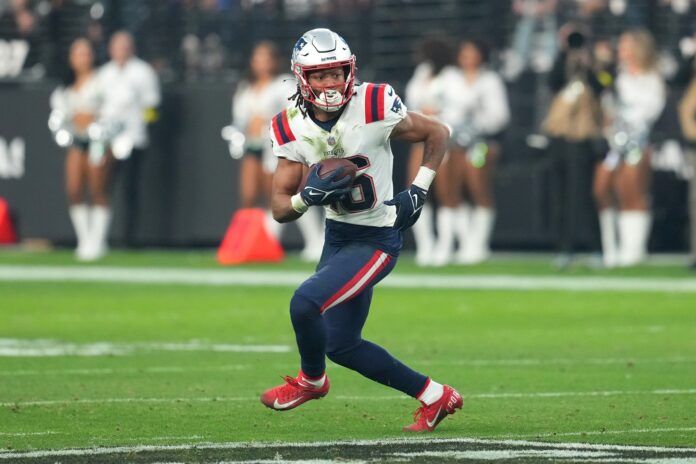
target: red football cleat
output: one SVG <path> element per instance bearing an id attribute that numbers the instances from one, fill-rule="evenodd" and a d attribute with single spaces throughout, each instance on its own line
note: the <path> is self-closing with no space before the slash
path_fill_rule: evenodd
<path id="1" fill-rule="evenodd" d="M 424 404 L 414 412 L 414 418 L 415 422 L 408 426 L 404 427 L 403 431 L 410 432 L 431 432 L 447 415 L 456 413 L 456 409 L 461 409 L 463 405 L 463 400 L 460 394 L 454 389 L 447 385 L 443 385 L 443 396 L 437 401 L 429 406 Z"/>
<path id="2" fill-rule="evenodd" d="M 292 409 L 310 400 L 323 398 L 329 392 L 329 380 L 327 375 L 323 387 L 318 388 L 306 383 L 301 380 L 301 374 L 296 378 L 284 376 L 285 383 L 276 387 L 270 389 L 263 393 L 260 398 L 261 402 L 266 406 L 274 410 L 283 411 Z"/>

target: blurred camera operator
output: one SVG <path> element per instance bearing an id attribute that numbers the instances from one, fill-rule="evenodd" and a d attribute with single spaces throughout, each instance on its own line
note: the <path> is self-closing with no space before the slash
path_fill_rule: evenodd
<path id="1" fill-rule="evenodd" d="M 144 150 L 148 144 L 147 124 L 157 118 L 155 108 L 160 104 L 160 90 L 157 76 L 151 66 L 134 55 L 135 51 L 134 39 L 129 32 L 119 31 L 112 36 L 109 43 L 109 53 L 111 61 L 102 66 L 98 74 L 100 85 L 104 90 L 104 100 L 102 112 L 106 123 L 119 133 L 110 141 L 115 158 L 121 160 L 125 186 L 126 209 L 125 214 L 125 245 L 133 245 L 138 211 L 138 189 L 140 169 Z"/>
<path id="2" fill-rule="evenodd" d="M 592 183 L 594 166 L 604 150 L 601 135 L 603 119 L 600 103 L 602 92 L 612 81 L 612 55 L 604 43 L 591 44 L 588 32 L 581 26 L 570 23 L 560 29 L 559 38 L 562 48 L 549 75 L 549 85 L 555 95 L 543 125 L 544 129 L 551 137 L 550 152 L 553 157 L 553 178 L 556 194 L 552 215 L 557 228 L 558 267 L 563 268 L 572 263 L 573 254 L 579 246 L 582 223 L 593 222 L 590 215 L 593 210 Z"/>
<path id="3" fill-rule="evenodd" d="M 599 215 L 604 263 L 606 267 L 637 265 L 645 259 L 651 221 L 649 200 L 650 160 L 650 133 L 654 123 L 662 112 L 666 99 L 665 83 L 656 68 L 656 51 L 654 39 L 647 30 L 637 29 L 623 33 L 619 39 L 618 48 L 619 70 L 614 87 L 613 102 L 607 109 L 611 119 L 606 133 L 610 149 L 602 162 L 598 164 L 595 175 L 594 189 Z"/>

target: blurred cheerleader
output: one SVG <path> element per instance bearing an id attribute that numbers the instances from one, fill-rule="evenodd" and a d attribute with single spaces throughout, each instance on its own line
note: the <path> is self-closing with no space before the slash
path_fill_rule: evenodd
<path id="1" fill-rule="evenodd" d="M 65 177 L 70 216 L 77 238 L 76 256 L 79 260 L 92 261 L 103 257 L 107 251 L 107 236 L 110 220 L 110 201 L 108 189 L 113 159 L 109 151 L 104 149 L 104 145 L 92 143 L 88 135 L 88 129 L 98 119 L 102 100 L 100 88 L 95 74 L 93 49 L 87 39 L 79 38 L 72 43 L 69 53 L 70 70 L 64 84 L 54 91 L 50 100 L 52 112 L 49 124 L 59 145 L 65 147 L 67 151 L 65 162 Z M 91 199 L 91 206 L 87 201 L 86 189 Z"/>
<path id="2" fill-rule="evenodd" d="M 496 162 L 500 154 L 500 135 L 508 123 L 510 115 L 506 91 L 502 80 L 498 74 L 486 68 L 489 54 L 487 46 L 483 42 L 468 38 L 460 43 L 457 59 L 458 67 L 445 69 L 437 79 L 440 93 L 445 96 L 441 117 L 452 129 L 450 154 L 441 167 L 435 191 L 439 204 L 437 225 L 438 239 L 433 258 L 436 265 L 445 265 L 453 259 L 460 264 L 475 264 L 486 260 L 490 253 L 489 244 L 495 217 L 495 210 L 492 181 Z M 455 257 L 454 252 L 455 235 L 460 245 Z"/>
<path id="3" fill-rule="evenodd" d="M 434 84 L 438 75 L 448 66 L 454 64 L 454 54 L 448 40 L 437 38 L 425 39 L 417 53 L 418 64 L 415 69 L 413 75 L 407 85 L 405 93 L 406 103 L 409 109 L 428 115 L 439 116 L 443 103 L 437 94 L 437 90 Z M 433 230 L 433 210 L 430 203 L 426 203 L 422 210 L 421 217 L 412 227 L 416 246 L 416 264 L 423 266 L 434 264 L 433 259 L 433 253 L 435 245 L 435 236 Z M 412 144 L 408 168 L 408 178 L 411 182 L 415 177 L 422 163 L 423 151 L 423 144 Z M 433 183 L 438 184 L 442 171 L 435 179 Z"/>
<path id="4" fill-rule="evenodd" d="M 614 116 L 608 131 L 608 138 L 611 149 L 603 161 L 595 169 L 594 193 L 599 213 L 603 258 L 606 267 L 636 265 L 646 258 L 651 219 L 648 193 L 650 174 L 650 155 L 649 136 L 652 126 L 659 116 L 665 104 L 665 83 L 656 70 L 656 53 L 654 40 L 648 31 L 634 30 L 621 35 L 618 46 L 619 71 L 616 81 L 613 109 L 608 112 Z"/>
<path id="5" fill-rule="evenodd" d="M 240 173 L 240 202 L 242 208 L 250 208 L 256 205 L 257 200 L 261 197 L 264 208 L 269 208 L 272 176 L 276 168 L 277 159 L 273 154 L 267 134 L 271 118 L 287 106 L 289 96 L 295 93 L 295 79 L 286 74 L 279 74 L 279 59 L 276 47 L 270 42 L 261 42 L 253 49 L 250 61 L 249 77 L 238 85 L 233 101 L 233 126 L 243 134 L 244 145 L 240 153 L 242 157 Z M 301 258 L 310 261 L 318 261 L 323 247 L 323 235 L 319 210 L 313 208 L 296 221 L 305 243 Z M 268 210 L 266 225 L 276 238 L 280 235 L 281 225 L 272 219 Z"/>

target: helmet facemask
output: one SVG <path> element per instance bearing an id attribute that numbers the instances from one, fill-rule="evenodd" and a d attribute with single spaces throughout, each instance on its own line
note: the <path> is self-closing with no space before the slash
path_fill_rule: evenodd
<path id="1" fill-rule="evenodd" d="M 326 112 L 335 112 L 341 109 L 352 98 L 355 78 L 355 56 L 351 55 L 350 59 L 342 61 L 315 65 L 304 65 L 297 63 L 294 64 L 293 69 L 299 88 L 302 98 L 307 102 Z M 344 81 L 343 88 L 339 90 L 333 89 L 319 89 L 318 95 L 309 83 L 309 72 L 321 70 L 333 69 L 335 68 L 342 68 L 344 73 Z"/>

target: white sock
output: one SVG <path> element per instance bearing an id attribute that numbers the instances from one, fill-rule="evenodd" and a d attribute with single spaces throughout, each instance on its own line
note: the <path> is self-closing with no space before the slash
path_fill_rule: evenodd
<path id="1" fill-rule="evenodd" d="M 271 210 L 265 210 L 265 225 L 267 230 L 272 237 L 278 240 L 280 239 L 280 235 L 283 224 L 280 223 L 274 220 L 272 214 Z"/>
<path id="2" fill-rule="evenodd" d="M 100 258 L 106 251 L 107 247 L 107 239 L 111 218 L 111 211 L 110 207 L 104 206 L 93 206 L 91 209 L 91 222 L 90 237 L 95 255 Z"/>
<path id="3" fill-rule="evenodd" d="M 443 385 L 436 382 L 428 378 L 428 382 L 423 392 L 416 398 L 425 404 L 430 405 L 434 403 L 439 400 L 442 396 L 444 392 Z"/>
<path id="4" fill-rule="evenodd" d="M 647 253 L 647 242 L 649 234 L 651 220 L 650 215 L 647 211 L 637 210 L 631 211 L 621 211 L 619 214 L 619 234 L 620 238 L 619 251 L 619 264 L 623 266 L 632 266 L 640 263 L 645 260 Z"/>
<path id="5" fill-rule="evenodd" d="M 421 214 L 418 220 L 412 227 L 416 246 L 416 262 L 419 264 L 425 264 L 431 257 L 431 255 L 435 241 L 432 225 L 433 221 L 433 212 L 432 207 L 427 203 L 422 209 Z"/>
<path id="6" fill-rule="evenodd" d="M 447 207 L 440 207 L 437 211 L 437 243 L 435 248 L 433 262 L 437 265 L 444 265 L 450 262 L 452 256 L 454 244 L 454 228 L 455 208 Z"/>
<path id="7" fill-rule="evenodd" d="M 473 264 L 482 262 L 487 259 L 490 253 L 490 237 L 492 232 L 495 219 L 495 212 L 492 208 L 479 207 L 475 207 L 471 215 L 470 236 L 466 243 L 465 252 L 465 262 Z"/>
<path id="8" fill-rule="evenodd" d="M 463 204 L 455 209 L 455 231 L 459 245 L 459 256 L 462 257 L 466 248 L 466 243 L 469 238 L 471 230 L 471 218 L 472 208 L 467 204 Z"/>
<path id="9" fill-rule="evenodd" d="M 87 204 L 77 204 L 70 206 L 69 213 L 77 238 L 77 249 L 79 254 L 84 249 L 89 233 L 89 210 Z"/>
<path id="10" fill-rule="evenodd" d="M 603 258 L 604 265 L 607 267 L 615 267 L 618 263 L 617 219 L 616 209 L 608 208 L 599 211 L 599 221 L 600 227 Z"/>
<path id="11" fill-rule="evenodd" d="M 321 388 L 324 384 L 326 379 L 326 375 L 325 373 L 318 379 L 311 379 L 307 378 L 304 374 L 301 374 L 301 378 L 302 382 L 309 384 L 316 388 Z"/>
<path id="12" fill-rule="evenodd" d="M 303 238 L 304 244 L 304 248 L 302 252 L 302 256 L 305 260 L 316 261 L 320 259 L 324 243 L 324 234 L 323 225 L 319 208 L 315 207 L 306 211 L 296 222 L 299 230 Z"/>

